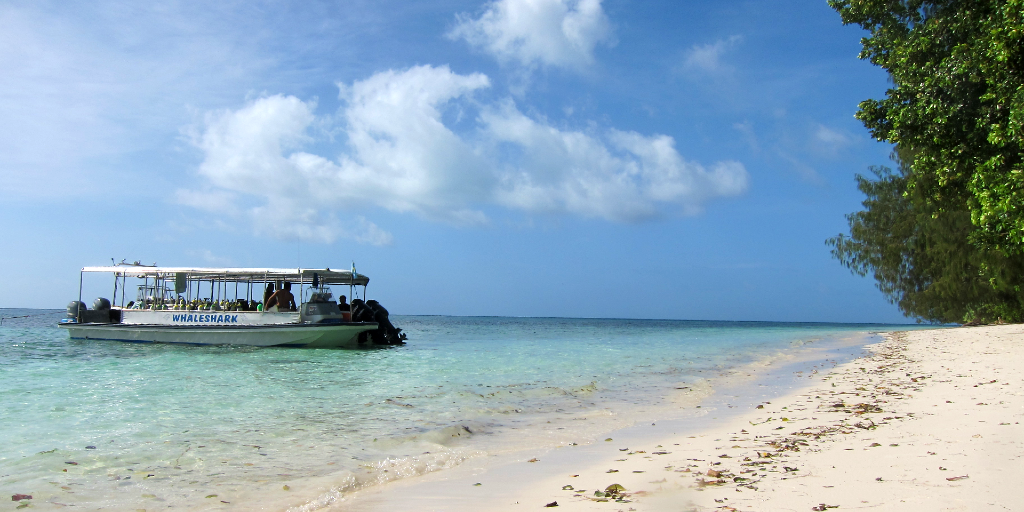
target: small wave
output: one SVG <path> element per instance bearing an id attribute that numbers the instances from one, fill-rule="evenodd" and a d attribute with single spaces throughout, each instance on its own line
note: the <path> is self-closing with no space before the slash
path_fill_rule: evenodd
<path id="1" fill-rule="evenodd" d="M 346 470 L 338 475 L 339 482 L 315 498 L 301 505 L 289 508 L 287 512 L 311 512 L 323 509 L 343 501 L 346 495 L 359 490 L 406 478 L 413 477 L 457 466 L 470 458 L 485 454 L 475 450 L 458 449 L 446 450 L 435 452 L 428 452 L 421 455 L 408 457 L 389 457 L 371 464 L 364 464 L 365 473 L 357 475 Z"/>

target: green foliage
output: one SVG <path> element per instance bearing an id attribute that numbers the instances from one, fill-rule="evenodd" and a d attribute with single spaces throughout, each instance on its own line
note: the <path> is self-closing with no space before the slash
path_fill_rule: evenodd
<path id="1" fill-rule="evenodd" d="M 881 291 L 907 315 L 928 322 L 956 323 L 1024 320 L 1024 304 L 1021 292 L 1024 281 L 1024 257 L 1007 257 L 1001 251 L 978 247 L 968 241 L 976 230 L 966 210 L 939 209 L 919 191 L 908 188 L 913 176 L 908 165 L 901 164 L 897 173 L 886 167 L 871 168 L 875 179 L 857 175 L 858 188 L 866 195 L 865 210 L 848 215 L 850 235 L 839 235 L 826 241 L 833 247 L 832 254 L 855 274 L 865 276 L 871 273 Z"/>
<path id="2" fill-rule="evenodd" d="M 858 24 L 871 34 L 862 40 L 863 48 L 860 57 L 888 70 L 893 85 L 882 100 L 869 99 L 861 103 L 857 115 L 876 139 L 914 150 L 913 173 L 907 177 L 906 189 L 913 190 L 937 212 L 968 212 L 977 230 L 971 231 L 972 242 L 1008 254 L 1024 254 L 1024 0 L 829 0 L 829 4 L 838 11 L 844 24 Z"/>

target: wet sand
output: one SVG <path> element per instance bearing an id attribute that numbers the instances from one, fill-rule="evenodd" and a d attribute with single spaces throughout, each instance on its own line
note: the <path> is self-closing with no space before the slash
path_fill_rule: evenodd
<path id="1" fill-rule="evenodd" d="M 1024 465 L 1024 326 L 1012 325 L 887 333 L 883 342 L 868 346 L 868 355 L 828 370 L 823 368 L 792 376 L 799 383 L 792 392 L 757 403 L 757 389 L 727 397 L 727 386 L 702 404 L 703 410 L 686 403 L 692 417 L 634 427 L 612 434 L 609 441 L 472 460 L 458 468 L 361 491 L 332 506 L 330 510 L 361 511 L 396 510 L 537 510 L 544 509 L 601 511 L 894 510 L 1013 510 L 1024 495 L 1016 479 Z M 728 414 L 726 407 L 743 407 L 745 412 Z M 712 416 L 717 408 L 726 419 L 716 421 Z"/>

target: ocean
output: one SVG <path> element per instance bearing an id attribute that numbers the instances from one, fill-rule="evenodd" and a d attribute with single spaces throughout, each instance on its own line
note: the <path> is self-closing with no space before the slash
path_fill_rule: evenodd
<path id="1" fill-rule="evenodd" d="M 354 490 L 459 465 L 468 459 L 534 447 L 589 443 L 618 428 L 671 415 L 680 408 L 679 394 L 689 395 L 691 405 L 714 393 L 714 377 L 749 365 L 767 365 L 784 360 L 802 347 L 848 344 L 851 337 L 868 341 L 871 332 L 916 328 L 898 325 L 543 318 L 392 316 L 410 338 L 406 346 L 361 350 L 278 349 L 237 346 L 187 346 L 70 340 L 56 324 L 64 311 L 3 309 L 0 317 L 32 316 L 5 320 L 0 330 L 0 496 L 32 495 L 32 509 L 119 510 L 315 510 L 338 502 Z"/>

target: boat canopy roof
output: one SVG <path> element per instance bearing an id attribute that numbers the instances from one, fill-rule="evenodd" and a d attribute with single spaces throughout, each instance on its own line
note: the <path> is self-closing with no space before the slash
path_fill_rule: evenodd
<path id="1" fill-rule="evenodd" d="M 113 273 L 118 276 L 145 278 L 159 278 L 173 280 L 177 274 L 185 274 L 189 280 L 214 280 L 232 282 L 247 282 L 288 281 L 296 283 L 312 283 L 314 275 L 318 276 L 321 283 L 328 285 L 367 285 L 369 280 L 367 276 L 347 270 L 284 268 L 206 268 L 184 267 L 165 267 L 134 265 L 116 265 L 109 266 L 83 267 L 81 272 L 102 272 Z"/>

